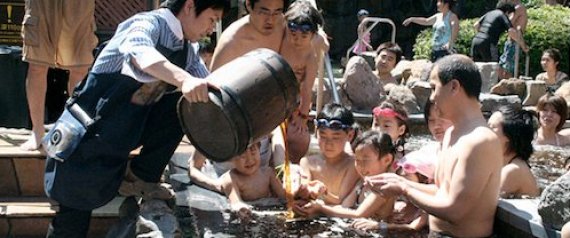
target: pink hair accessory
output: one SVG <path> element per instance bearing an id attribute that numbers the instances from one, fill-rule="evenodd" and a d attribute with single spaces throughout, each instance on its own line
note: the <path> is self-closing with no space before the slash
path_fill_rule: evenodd
<path id="1" fill-rule="evenodd" d="M 402 168 L 404 172 L 408 174 L 419 173 L 425 176 L 429 179 L 433 179 L 435 170 L 436 155 L 431 153 L 426 153 L 426 150 L 415 151 L 407 154 L 401 160 L 397 162 L 398 167 Z"/>
<path id="2" fill-rule="evenodd" d="M 373 110 L 373 115 L 376 117 L 382 116 L 385 117 L 395 117 L 400 119 L 401 120 L 406 121 L 407 119 L 406 117 L 400 114 L 394 110 L 390 108 L 385 108 L 375 107 Z"/>

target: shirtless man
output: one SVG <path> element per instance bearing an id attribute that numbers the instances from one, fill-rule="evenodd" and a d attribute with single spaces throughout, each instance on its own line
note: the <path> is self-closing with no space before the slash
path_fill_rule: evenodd
<path id="1" fill-rule="evenodd" d="M 214 52 L 210 66 L 210 70 L 213 71 L 230 61 L 252 50 L 259 48 L 268 48 L 278 53 L 283 38 L 285 25 L 283 24 L 284 18 L 283 14 L 289 5 L 287 0 L 246 0 L 247 10 L 251 13 L 239 19 L 233 23 L 223 32 Z"/>
<path id="2" fill-rule="evenodd" d="M 460 55 L 449 55 L 436 62 L 430 76 L 430 83 L 433 89 L 430 99 L 441 116 L 452 121 L 453 126 L 446 131 L 438 161 L 438 165 L 435 174 L 435 184 L 431 185 L 416 183 L 394 174 L 383 174 L 366 178 L 365 182 L 377 191 L 387 195 L 404 195 L 412 202 L 429 214 L 430 237 L 487 237 L 492 235 L 494 217 L 498 200 L 502 161 L 494 158 L 501 158 L 502 149 L 498 138 L 494 132 L 488 128 L 480 109 L 478 98 L 481 86 L 481 79 L 477 68 L 472 60 L 466 56 Z"/>

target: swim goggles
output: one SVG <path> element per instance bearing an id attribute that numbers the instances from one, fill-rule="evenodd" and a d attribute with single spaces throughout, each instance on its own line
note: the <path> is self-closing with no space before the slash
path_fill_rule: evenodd
<path id="1" fill-rule="evenodd" d="M 351 128 L 351 126 L 345 124 L 339 120 L 335 119 L 328 120 L 326 119 L 314 119 L 314 125 L 319 129 L 323 127 L 334 130 L 342 130 L 346 129 Z"/>
<path id="2" fill-rule="evenodd" d="M 288 24 L 288 29 L 293 32 L 300 32 L 304 33 L 311 32 L 314 30 L 312 25 L 310 24 L 298 24 L 291 21 L 289 21 Z"/>

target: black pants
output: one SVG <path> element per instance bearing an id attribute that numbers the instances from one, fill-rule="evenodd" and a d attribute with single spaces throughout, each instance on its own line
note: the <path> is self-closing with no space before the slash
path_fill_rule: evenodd
<path id="1" fill-rule="evenodd" d="M 498 62 L 499 58 L 497 46 L 496 45 L 491 43 L 486 39 L 475 37 L 472 41 L 471 52 L 470 52 L 472 57 L 475 62 Z"/>
<path id="2" fill-rule="evenodd" d="M 69 238 L 74 237 L 80 238 L 87 237 L 91 215 L 92 211 L 79 210 L 67 207 L 60 205 L 59 210 L 56 214 L 49 227 L 46 237 L 51 238 Z"/>

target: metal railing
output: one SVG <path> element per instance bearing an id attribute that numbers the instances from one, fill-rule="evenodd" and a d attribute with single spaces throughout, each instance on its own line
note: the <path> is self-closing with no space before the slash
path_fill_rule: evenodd
<path id="1" fill-rule="evenodd" d="M 362 20 L 358 27 L 359 29 L 364 26 L 365 26 L 370 23 L 373 23 L 367 27 L 363 34 L 358 36 L 358 38 L 348 50 L 347 49 L 346 56 L 346 60 L 348 61 L 350 54 L 350 53 L 358 44 L 362 39 L 361 40 L 362 35 L 365 35 L 371 32 L 372 29 L 376 27 L 379 23 L 386 23 L 390 25 L 392 27 L 391 40 L 392 43 L 395 43 L 396 31 L 396 27 L 393 21 L 387 18 L 371 17 L 367 17 Z"/>

